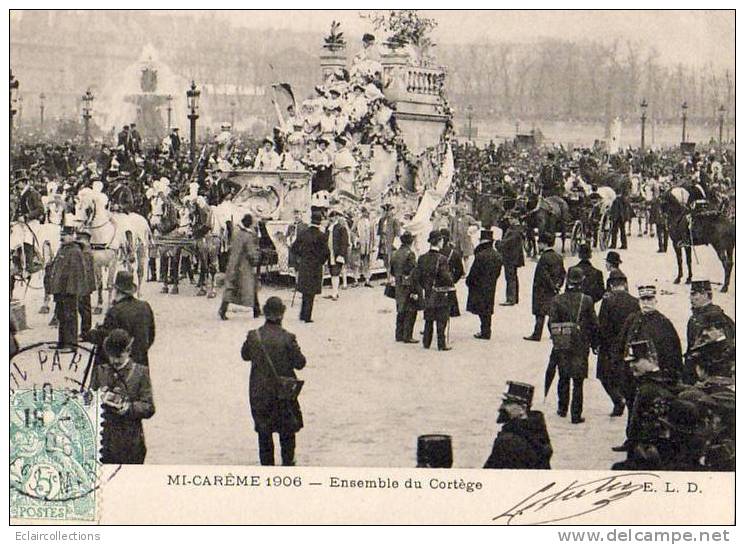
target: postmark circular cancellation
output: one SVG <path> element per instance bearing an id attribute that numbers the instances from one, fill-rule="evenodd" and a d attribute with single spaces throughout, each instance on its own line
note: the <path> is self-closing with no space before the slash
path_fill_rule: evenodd
<path id="1" fill-rule="evenodd" d="M 103 476 L 100 462 L 102 415 L 99 393 L 88 388 L 95 355 L 94 349 L 84 345 L 61 347 L 55 342 L 44 342 L 25 347 L 10 360 L 10 492 L 11 518 L 66 521 L 94 521 L 98 519 L 100 483 L 108 481 L 119 469 L 109 467 L 108 476 Z"/>

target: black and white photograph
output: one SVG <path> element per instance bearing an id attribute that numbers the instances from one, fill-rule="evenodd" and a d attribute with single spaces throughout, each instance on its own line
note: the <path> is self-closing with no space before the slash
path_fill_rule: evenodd
<path id="1" fill-rule="evenodd" d="M 11 517 L 48 518 L 44 506 L 69 494 L 66 520 L 87 520 L 86 490 L 97 490 L 85 440 L 99 441 L 96 464 L 118 466 L 282 466 L 300 468 L 387 468 L 473 470 L 555 470 L 621 472 L 729 472 L 735 489 L 735 10 L 661 11 L 351 9 L 347 10 L 10 10 L 9 14 L 10 112 L 9 168 Z M 62 484 L 40 493 L 46 472 L 75 472 L 80 495 Z"/>

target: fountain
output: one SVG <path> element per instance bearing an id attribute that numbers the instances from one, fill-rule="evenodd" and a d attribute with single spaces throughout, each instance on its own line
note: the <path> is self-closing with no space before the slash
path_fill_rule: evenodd
<path id="1" fill-rule="evenodd" d="M 141 93 L 125 96 L 125 101 L 136 105 L 136 123 L 141 136 L 146 139 L 155 139 L 163 136 L 167 129 L 164 122 L 161 109 L 166 103 L 169 95 L 157 93 L 158 81 L 158 71 L 154 66 L 150 57 L 141 71 L 140 85 Z"/>

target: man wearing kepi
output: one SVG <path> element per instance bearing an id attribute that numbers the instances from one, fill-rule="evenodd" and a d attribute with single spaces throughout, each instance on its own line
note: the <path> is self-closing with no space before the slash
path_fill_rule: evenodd
<path id="1" fill-rule="evenodd" d="M 467 303 L 467 310 L 480 317 L 481 331 L 473 336 L 478 339 L 487 340 L 491 339 L 491 324 L 495 301 L 496 283 L 499 276 L 502 264 L 501 256 L 494 248 L 493 234 L 491 230 L 482 230 L 479 244 L 474 251 L 475 258 L 466 280 L 466 284 L 469 289 Z"/>
<path id="2" fill-rule="evenodd" d="M 535 324 L 533 333 L 523 339 L 531 341 L 541 341 L 542 333 L 551 302 L 564 283 L 565 273 L 562 257 L 552 249 L 556 238 L 553 234 L 544 232 L 539 235 L 538 246 L 541 254 L 535 269 L 532 294 L 532 312 L 535 317 Z"/>
<path id="3" fill-rule="evenodd" d="M 507 390 L 503 396 L 496 422 L 503 425 L 494 442 L 492 451 L 484 466 L 485 469 L 550 469 L 550 460 L 553 452 L 543 413 L 539 411 L 531 410 L 534 389 L 532 385 L 519 382 L 507 381 Z"/>
<path id="4" fill-rule="evenodd" d="M 417 263 L 415 254 L 411 247 L 413 237 L 410 232 L 405 232 L 400 236 L 401 245 L 394 253 L 391 259 L 391 271 L 395 281 L 396 319 L 395 342 L 418 343 L 413 337 L 413 331 L 416 319 L 416 314 L 419 307 L 419 295 L 417 291 L 415 274 Z"/>
<path id="5" fill-rule="evenodd" d="M 423 341 L 423 347 L 428 349 L 432 341 L 434 326 L 436 322 L 438 350 L 444 351 L 452 349 L 447 345 L 446 336 L 446 330 L 449 319 L 451 300 L 448 293 L 455 289 L 447 258 L 442 254 L 443 240 L 441 234 L 437 231 L 432 231 L 429 236 L 430 250 L 418 258 L 416 277 L 420 289 L 424 294 L 424 317 L 425 323 Z"/>
<path id="6" fill-rule="evenodd" d="M 319 228 L 323 218 L 321 211 L 313 211 L 311 215 L 311 225 L 299 233 L 295 242 L 292 247 L 292 252 L 297 258 L 298 263 L 296 284 L 298 292 L 302 293 L 302 301 L 300 315 L 300 320 L 311 324 L 314 297 L 322 292 L 323 272 L 324 263 L 328 260 L 330 255 L 326 235 Z"/>
<path id="7" fill-rule="evenodd" d="M 590 347 L 596 352 L 598 344 L 598 323 L 591 298 L 581 292 L 584 275 L 581 269 L 572 268 L 567 278 L 567 287 L 565 293 L 556 296 L 551 304 L 549 312 L 549 327 L 551 331 L 553 346 L 550 358 L 549 366 L 556 365 L 559 371 L 558 394 L 558 416 L 565 416 L 569 407 L 570 395 L 570 383 L 573 384 L 571 399 L 571 422 L 576 425 L 585 421 L 582 416 L 583 404 L 583 381 L 588 375 L 588 360 Z"/>

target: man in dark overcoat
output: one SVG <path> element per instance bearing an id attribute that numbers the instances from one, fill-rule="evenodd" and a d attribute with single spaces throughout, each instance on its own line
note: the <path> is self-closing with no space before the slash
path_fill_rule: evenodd
<path id="1" fill-rule="evenodd" d="M 443 241 L 440 231 L 432 231 L 429 236 L 430 250 L 418 258 L 416 275 L 419 291 L 424 293 L 424 317 L 425 323 L 423 339 L 423 346 L 428 349 L 432 341 L 434 326 L 436 322 L 438 350 L 446 351 L 452 348 L 447 346 L 446 335 L 446 330 L 449 319 L 451 301 L 449 297 L 449 292 L 455 289 L 447 259 L 442 253 Z"/>
<path id="2" fill-rule="evenodd" d="M 78 298 L 78 312 L 80 316 L 80 336 L 85 338 L 92 326 L 91 305 L 91 296 L 96 290 L 96 280 L 93 253 L 90 245 L 91 233 L 86 229 L 80 229 L 77 234 L 77 241 L 81 249 L 83 257 L 86 275 L 86 282 L 87 288 Z"/>
<path id="3" fill-rule="evenodd" d="M 155 339 L 155 326 L 154 315 L 149 303 L 135 298 L 136 287 L 132 273 L 126 270 L 117 272 L 114 287 L 114 301 L 106 314 L 103 324 L 91 330 L 87 336 L 87 340 L 101 346 L 108 335 L 115 329 L 124 329 L 132 338 L 131 357 L 137 363 L 144 366 L 149 366 L 148 352 Z M 97 363 L 106 361 L 105 351 L 99 350 L 97 354 Z"/>
<path id="4" fill-rule="evenodd" d="M 62 345 L 74 345 L 78 340 L 78 297 L 86 293 L 88 289 L 88 283 L 83 255 L 79 245 L 75 241 L 74 229 L 69 226 L 63 226 L 61 237 L 61 245 L 55 257 L 51 267 L 51 275 L 49 281 L 49 292 L 54 298 L 56 305 L 55 316 L 58 322 L 58 342 Z"/>
<path id="5" fill-rule="evenodd" d="M 493 444 L 492 451 L 484 466 L 485 469 L 550 469 L 550 460 L 553 452 L 543 413 L 539 411 L 531 410 L 534 389 L 532 385 L 516 382 L 508 381 L 508 388 L 503 397 L 497 420 L 502 426 Z"/>
<path id="6" fill-rule="evenodd" d="M 16 217 L 19 221 L 23 221 L 27 223 L 35 220 L 42 221 L 45 216 L 45 208 L 40 194 L 31 184 L 29 177 L 23 172 L 20 176 L 17 181 L 24 185 L 20 193 L 16 210 Z"/>
<path id="7" fill-rule="evenodd" d="M 410 233 L 405 232 L 400 236 L 401 246 L 393 254 L 391 261 L 391 272 L 395 281 L 396 319 L 395 342 L 415 343 L 419 342 L 413 338 L 413 333 L 420 297 L 417 291 L 417 283 L 415 275 L 417 267 L 417 261 L 415 253 L 411 248 L 413 237 Z"/>
<path id="8" fill-rule="evenodd" d="M 329 251 L 327 237 L 319 228 L 323 218 L 322 212 L 313 211 L 311 217 L 311 225 L 297 234 L 297 238 L 292 247 L 292 252 L 296 256 L 298 265 L 297 271 L 296 288 L 302 295 L 302 299 L 300 315 L 300 320 L 311 324 L 314 297 L 322 292 L 323 272 L 324 263 L 329 259 Z"/>
<path id="9" fill-rule="evenodd" d="M 627 278 L 618 271 L 611 271 L 608 280 L 610 291 L 601 303 L 599 314 L 599 344 L 597 366 L 597 377 L 613 403 L 613 409 L 611 416 L 617 417 L 623 415 L 624 407 L 623 385 L 624 379 L 624 347 L 622 338 L 623 326 L 628 316 L 640 310 L 638 300 L 628 293 Z"/>
<path id="10" fill-rule="evenodd" d="M 523 234 L 518 219 L 510 215 L 508 222 L 508 227 L 504 235 L 501 240 L 500 249 L 503 260 L 504 271 L 506 286 L 505 297 L 505 301 L 502 305 L 507 306 L 516 305 L 519 301 L 519 282 L 517 269 L 524 266 Z"/>
<path id="11" fill-rule="evenodd" d="M 562 257 L 554 251 L 553 247 L 556 237 L 551 233 L 544 232 L 539 235 L 538 245 L 541 254 L 535 268 L 532 292 L 532 312 L 535 317 L 534 332 L 523 339 L 531 341 L 540 341 L 551 302 L 556 294 L 558 294 L 565 280 L 565 271 Z"/>
<path id="12" fill-rule="evenodd" d="M 466 310 L 480 317 L 480 332 L 473 336 L 478 339 L 488 340 L 491 336 L 491 324 L 495 301 L 496 283 L 501 271 L 502 257 L 494 248 L 493 232 L 489 230 L 482 230 L 479 244 L 474 250 L 474 260 L 466 280 L 466 284 L 469 289 Z"/>
<path id="13" fill-rule="evenodd" d="M 692 347 L 699 344 L 703 333 L 709 330 L 715 329 L 719 332 L 729 341 L 733 342 L 735 338 L 735 322 L 725 314 L 721 307 L 713 303 L 713 298 L 710 280 L 695 280 L 691 282 L 690 297 L 692 314 L 688 321 L 686 334 L 687 340 L 687 350 L 690 351 Z M 692 384 L 695 380 L 695 370 L 686 364 L 683 379 L 686 383 Z"/>
<path id="14" fill-rule="evenodd" d="M 179 156 L 180 152 L 181 144 L 181 139 L 177 128 L 173 128 L 170 135 L 170 158 L 174 159 Z"/>
<path id="15" fill-rule="evenodd" d="M 247 307 L 254 307 L 257 294 L 257 280 L 255 271 L 260 259 L 259 244 L 258 238 L 253 228 L 253 217 L 249 214 L 245 214 L 234 230 L 225 276 L 225 284 L 222 302 L 218 312 L 219 317 L 223 320 L 227 320 L 227 311 L 231 303 Z"/>
<path id="16" fill-rule="evenodd" d="M 273 433 L 279 433 L 282 465 L 289 466 L 295 465 L 295 435 L 303 426 L 302 412 L 297 397 L 293 399 L 280 399 L 278 395 L 277 380 L 276 376 L 297 378 L 295 372 L 305 367 L 306 359 L 300 348 L 295 335 L 282 328 L 285 306 L 279 297 L 269 297 L 263 307 L 266 323 L 258 329 L 249 331 L 241 350 L 241 359 L 252 362 L 249 381 L 249 397 L 252 415 L 258 437 L 260 465 L 274 465 L 274 450 Z"/>
<path id="17" fill-rule="evenodd" d="M 584 294 L 590 296 L 595 305 L 602 299 L 606 289 L 602 271 L 595 268 L 590 261 L 591 255 L 590 244 L 585 242 L 579 245 L 578 250 L 579 263 L 569 268 L 569 272 L 574 268 L 580 269 L 585 277 L 581 289 Z"/>
<path id="18" fill-rule="evenodd" d="M 106 352 L 107 361 L 93 368 L 91 380 L 91 389 L 103 391 L 102 395 L 103 417 L 101 441 L 101 462 L 107 464 L 143 464 L 147 453 L 142 420 L 154 416 L 155 410 L 149 368 L 136 362 L 130 354 L 133 345 L 131 336 L 124 329 L 114 329 L 107 336 L 101 349 Z"/>
<path id="19" fill-rule="evenodd" d="M 465 273 L 463 261 L 463 256 L 461 252 L 451 241 L 450 233 L 447 228 L 443 228 L 439 231 L 443 239 L 443 247 L 442 252 L 447 259 L 454 285 L 458 283 Z M 459 302 L 457 296 L 457 292 L 454 290 L 448 293 L 451 302 L 450 311 L 450 317 L 456 317 L 460 316 Z"/>
<path id="20" fill-rule="evenodd" d="M 571 397 L 571 422 L 576 425 L 585 421 L 582 416 L 583 404 L 583 381 L 588 377 L 588 360 L 590 348 L 596 351 L 598 346 L 598 320 L 590 297 L 582 293 L 581 289 L 584 278 L 581 270 L 573 268 L 568 275 L 566 291 L 553 299 L 549 312 L 549 327 L 554 324 L 572 322 L 579 325 L 579 335 L 568 349 L 558 349 L 555 345 L 552 350 L 549 365 L 557 365 L 559 371 L 558 394 L 558 416 L 565 416 L 569 407 L 570 397 L 570 382 L 573 386 Z"/>

